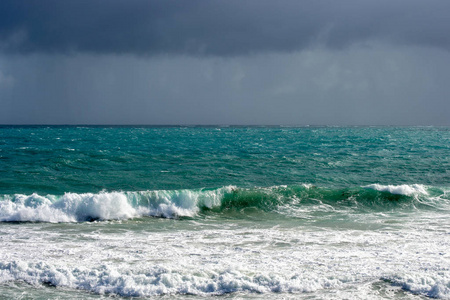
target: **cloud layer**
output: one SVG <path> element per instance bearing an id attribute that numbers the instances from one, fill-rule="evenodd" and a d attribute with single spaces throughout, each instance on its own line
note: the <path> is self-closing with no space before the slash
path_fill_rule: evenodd
<path id="1" fill-rule="evenodd" d="M 1 0 L 0 8 L 0 124 L 219 124 L 360 125 L 450 125 L 450 84 L 450 0 L 232 0 L 217 1 L 183 0 Z"/>
<path id="2" fill-rule="evenodd" d="M 180 1 L 166 0 L 162 1 L 76 0 L 2 0 L 0 4 L 0 50 L 4 53 L 72 53 L 77 52 L 111 54 L 133 54 L 144 55 L 167 54 L 230 56 L 270 52 L 283 52 L 298 51 L 316 45 L 334 49 L 341 49 L 355 43 L 363 43 L 369 40 L 380 40 L 388 43 L 437 47 L 450 50 L 450 20 L 448 16 L 450 1 L 446 0 L 420 1 L 416 0 L 404 1 L 380 0 L 375 1 L 345 0 L 341 1 L 253 0 L 202 1 L 198 0 Z"/>
<path id="3" fill-rule="evenodd" d="M 265 54 L 227 58 L 215 57 L 163 56 L 146 57 L 131 55 L 44 55 L 14 56 L 0 63 L 6 67 L 5 76 L 16 79 L 13 87 L 0 89 L 0 123 L 15 124 L 218 124 L 355 125 L 449 125 L 450 104 L 447 97 L 450 93 L 448 82 L 450 75 L 449 55 L 445 50 L 372 45 L 371 48 L 354 46 L 344 51 L 320 50 L 315 49 L 287 54 Z"/>

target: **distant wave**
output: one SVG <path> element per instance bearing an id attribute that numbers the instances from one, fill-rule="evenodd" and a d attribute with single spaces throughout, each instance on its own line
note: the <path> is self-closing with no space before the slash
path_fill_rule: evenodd
<path id="1" fill-rule="evenodd" d="M 147 216 L 170 218 L 185 217 L 194 217 L 201 213 L 217 213 L 221 214 L 251 208 L 272 212 L 280 212 L 282 208 L 301 208 L 308 211 L 336 209 L 379 211 L 395 209 L 420 208 L 436 208 L 440 209 L 450 207 L 449 195 L 443 189 L 415 184 L 411 185 L 385 185 L 373 184 L 361 187 L 345 188 L 334 188 L 318 187 L 306 184 L 301 185 L 243 188 L 228 186 L 212 189 L 158 190 L 152 191 L 86 193 L 81 194 L 73 193 L 67 193 L 61 196 L 32 194 L 28 195 L 17 194 L 0 196 L 0 222 L 79 222 L 97 220 L 115 220 L 128 219 Z"/>

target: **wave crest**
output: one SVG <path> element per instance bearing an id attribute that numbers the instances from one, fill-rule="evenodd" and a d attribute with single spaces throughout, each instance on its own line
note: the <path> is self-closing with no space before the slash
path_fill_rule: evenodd
<path id="1" fill-rule="evenodd" d="M 428 195 L 428 193 L 425 186 L 419 184 L 407 185 L 406 184 L 402 185 L 386 185 L 376 184 L 373 184 L 365 186 L 363 188 L 376 190 L 382 192 L 387 192 L 392 194 L 403 195 L 408 196 L 416 194 L 421 194 Z"/>
<path id="2" fill-rule="evenodd" d="M 225 187 L 220 189 L 210 190 L 187 190 L 165 191 L 117 192 L 85 193 L 81 194 L 73 193 L 67 193 L 62 196 L 48 195 L 44 197 L 38 194 L 26 195 L 4 195 L 0 201 L 0 221 L 5 222 L 75 222 L 99 220 L 116 220 L 127 219 L 144 216 L 151 216 L 173 218 L 178 216 L 187 217 L 192 217 L 198 213 L 201 208 L 212 208 L 221 204 L 222 195 L 234 187 Z"/>
<path id="3" fill-rule="evenodd" d="M 81 194 L 73 193 L 67 193 L 61 196 L 52 195 L 42 196 L 37 194 L 27 195 L 16 194 L 0 196 L 0 222 L 77 222 L 97 220 L 119 220 L 147 216 L 171 218 L 182 217 L 194 217 L 201 213 L 224 213 L 248 208 L 279 213 L 286 207 L 312 212 L 324 208 L 331 213 L 335 208 L 348 210 L 381 211 L 388 209 L 396 209 L 424 207 L 436 207 L 449 204 L 448 195 L 440 189 L 427 187 L 420 185 L 385 185 L 373 184 L 362 187 L 348 188 L 326 188 L 303 184 L 304 185 L 243 188 L 232 186 L 227 186 L 215 189 L 175 190 L 165 190 L 130 192 L 115 192 L 85 193 Z"/>

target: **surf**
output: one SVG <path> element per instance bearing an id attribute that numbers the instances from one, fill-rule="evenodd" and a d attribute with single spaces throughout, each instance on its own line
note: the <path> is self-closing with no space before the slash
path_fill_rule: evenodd
<path id="1" fill-rule="evenodd" d="M 450 201 L 446 189 L 418 184 L 408 185 L 385 185 L 375 184 L 352 187 L 322 187 L 309 184 L 288 185 L 250 188 L 233 186 L 226 186 L 213 189 L 204 188 L 196 189 L 129 191 L 118 191 L 94 193 L 66 193 L 62 195 L 41 195 L 34 193 L 30 195 L 17 194 L 0 196 L 0 222 L 41 222 L 60 223 L 81 222 L 97 220 L 123 220 L 144 217 L 180 218 L 187 217 L 193 218 L 208 214 L 221 215 L 249 209 L 277 214 L 286 214 L 286 208 L 312 213 L 318 210 L 332 211 L 337 210 L 353 213 L 372 213 L 370 212 L 446 209 L 450 209 Z"/>

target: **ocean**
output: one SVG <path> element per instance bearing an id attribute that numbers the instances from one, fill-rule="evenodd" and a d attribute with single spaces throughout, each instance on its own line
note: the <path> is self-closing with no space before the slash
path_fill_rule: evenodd
<path id="1" fill-rule="evenodd" d="M 450 127 L 353 127 L 123 126 L 0 126 L 0 296 L 6 299 L 91 299 L 149 297 L 153 299 L 328 299 L 450 299 Z"/>

